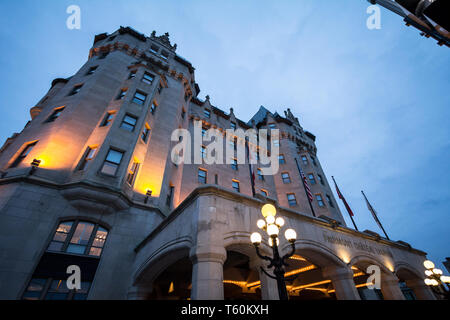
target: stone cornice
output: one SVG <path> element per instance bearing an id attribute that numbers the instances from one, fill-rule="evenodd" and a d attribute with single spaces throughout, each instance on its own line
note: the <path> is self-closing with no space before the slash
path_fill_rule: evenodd
<path id="1" fill-rule="evenodd" d="M 177 217 L 200 196 L 211 195 L 219 196 L 223 198 L 243 203 L 251 204 L 254 206 L 260 207 L 268 202 L 272 202 L 282 211 L 282 215 L 292 218 L 303 220 L 320 226 L 330 230 L 337 231 L 357 237 L 394 247 L 421 255 L 426 255 L 426 253 L 420 250 L 409 247 L 397 242 L 391 241 L 345 227 L 335 225 L 319 218 L 313 217 L 285 207 L 278 206 L 275 201 L 269 199 L 265 201 L 261 200 L 245 195 L 234 192 L 216 185 L 205 185 L 197 188 L 176 208 L 135 248 L 135 252 L 139 252 L 150 240 L 160 232 Z"/>

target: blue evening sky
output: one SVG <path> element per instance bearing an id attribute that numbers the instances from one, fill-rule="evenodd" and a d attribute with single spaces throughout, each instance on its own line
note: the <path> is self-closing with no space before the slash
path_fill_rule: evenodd
<path id="1" fill-rule="evenodd" d="M 0 59 L 2 74 L 0 78 L 1 113 L 0 144 L 14 132 L 19 132 L 30 118 L 29 111 L 47 91 L 53 78 L 72 76 L 86 60 L 95 34 L 114 31 L 120 26 L 130 26 L 147 36 L 155 29 L 158 35 L 169 31 L 172 41 L 178 44 L 177 52 L 196 66 L 196 79 L 201 88 L 200 99 L 209 93 L 212 103 L 227 112 L 231 106 L 239 118 L 247 122 L 262 104 L 269 109 L 281 113 L 288 107 L 298 116 L 304 128 L 317 136 L 318 155 L 329 180 L 334 175 L 354 212 L 356 222 L 361 230 L 369 229 L 381 233 L 366 207 L 360 191 L 364 190 L 377 211 L 390 237 L 395 240 L 403 240 L 428 253 L 431 259 L 439 263 L 449 256 L 450 146 L 450 49 L 438 46 L 434 40 L 422 38 L 417 30 L 405 26 L 401 18 L 382 8 L 381 30 L 368 30 L 366 24 L 368 3 L 364 0 L 220 1 L 80 0 L 0 1 Z M 81 30 L 66 29 L 66 8 L 73 4 L 81 6 Z M 340 204 L 342 213 L 351 225 L 344 207 Z"/>

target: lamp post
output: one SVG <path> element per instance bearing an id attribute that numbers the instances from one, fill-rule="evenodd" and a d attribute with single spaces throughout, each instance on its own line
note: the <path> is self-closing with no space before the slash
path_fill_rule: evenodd
<path id="1" fill-rule="evenodd" d="M 273 272 L 274 276 L 270 275 L 262 268 L 260 269 L 268 276 L 277 281 L 279 296 L 280 300 L 288 300 L 288 294 L 286 289 L 285 280 L 289 280 L 285 276 L 284 266 L 289 266 L 285 261 L 295 253 L 295 242 L 297 235 L 294 229 L 286 229 L 285 236 L 286 240 L 290 242 L 291 246 L 291 251 L 287 254 L 281 257 L 278 249 L 279 241 L 278 236 L 281 228 L 284 226 L 285 222 L 282 217 L 275 218 L 276 214 L 276 208 L 270 204 L 265 204 L 262 209 L 262 214 L 265 219 L 261 219 L 257 221 L 257 227 L 265 231 L 266 231 L 269 236 L 269 244 L 272 248 L 273 252 L 273 256 L 272 258 L 265 256 L 260 253 L 259 247 L 262 241 L 262 235 L 256 232 L 251 235 L 251 241 L 255 247 L 257 255 L 262 259 L 270 262 L 267 268 L 274 268 Z"/>
<path id="2" fill-rule="evenodd" d="M 435 268 L 435 264 L 432 261 L 428 260 L 424 262 L 424 267 L 426 268 L 425 273 L 427 277 L 424 281 L 426 285 L 430 286 L 435 293 L 442 296 L 449 301 L 450 298 L 450 291 L 448 285 L 450 282 L 450 276 L 444 276 L 442 270 Z M 438 287 L 442 290 L 437 290 L 436 287 Z"/>

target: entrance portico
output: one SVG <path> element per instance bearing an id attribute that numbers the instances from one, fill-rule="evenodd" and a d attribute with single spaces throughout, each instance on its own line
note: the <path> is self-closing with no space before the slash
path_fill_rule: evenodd
<path id="1" fill-rule="evenodd" d="M 260 209 L 266 202 L 211 185 L 207 185 L 197 189 L 136 248 L 133 282 L 130 286 L 129 298 L 158 298 L 152 292 L 162 282 L 166 283 L 165 291 L 175 299 L 210 299 L 215 300 L 234 299 L 238 291 L 240 299 L 278 299 L 276 281 L 268 277 L 261 269 L 267 267 L 267 263 L 257 258 L 249 238 L 252 233 L 257 231 L 256 222 L 260 217 Z M 287 227 L 297 231 L 296 253 L 289 261 L 286 273 L 297 277 L 286 284 L 291 299 L 326 299 L 353 300 L 366 299 L 368 295 L 361 296 L 360 291 L 367 286 L 368 266 L 378 266 L 381 272 L 381 296 L 385 299 L 400 300 L 405 299 L 398 281 L 406 281 L 407 286 L 414 292 L 417 299 L 434 299 L 429 289 L 422 285 L 419 271 L 426 257 L 425 253 L 396 242 L 386 240 L 373 235 L 338 226 L 322 219 L 300 214 L 287 208 L 277 207 L 277 213 L 285 219 Z M 167 268 L 183 270 L 183 278 L 168 275 L 173 279 L 160 279 Z M 264 238 L 260 248 L 266 255 L 272 251 Z M 281 241 L 279 250 L 288 252 L 289 243 Z M 147 295 L 136 294 L 140 292 L 152 293 Z M 187 290 L 177 290 L 181 286 Z M 183 266 L 171 267 L 178 264 Z"/>

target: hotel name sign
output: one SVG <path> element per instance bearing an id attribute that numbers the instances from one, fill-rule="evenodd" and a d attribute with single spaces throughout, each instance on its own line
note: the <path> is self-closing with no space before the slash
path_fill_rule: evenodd
<path id="1" fill-rule="evenodd" d="M 333 244 L 344 246 L 348 248 L 367 252 L 372 254 L 393 257 L 391 252 L 387 248 L 383 248 L 376 246 L 370 245 L 360 240 L 353 240 L 337 235 L 331 235 L 326 232 L 323 232 L 324 241 Z"/>

